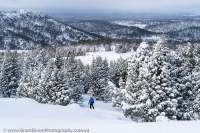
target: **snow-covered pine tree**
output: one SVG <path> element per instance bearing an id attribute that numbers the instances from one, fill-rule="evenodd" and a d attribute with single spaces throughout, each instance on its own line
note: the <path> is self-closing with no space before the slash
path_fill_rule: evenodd
<path id="1" fill-rule="evenodd" d="M 161 41 L 155 45 L 152 56 L 150 59 L 149 67 L 149 71 L 150 77 L 148 81 L 149 85 L 150 98 L 152 105 L 152 109 L 149 109 L 148 112 L 147 116 L 148 120 L 153 121 L 155 121 L 156 117 L 160 115 L 164 116 L 170 119 L 176 119 L 177 111 L 177 102 L 176 98 L 179 92 L 175 89 L 173 89 L 172 79 L 171 74 L 173 67 L 171 63 L 170 54 L 169 50 L 165 45 L 164 47 L 165 43 Z"/>
<path id="2" fill-rule="evenodd" d="M 72 92 L 73 91 L 69 89 L 65 71 L 64 66 L 64 61 L 62 57 L 57 53 L 55 59 L 56 60 L 49 60 L 47 67 L 43 70 L 39 83 L 36 90 L 37 90 L 36 100 L 40 102 L 53 104 L 66 105 L 70 103 L 70 96 Z"/>
<path id="3" fill-rule="evenodd" d="M 46 69 L 44 69 L 39 85 L 37 89 L 38 94 L 37 101 L 41 102 L 54 104 L 65 105 L 69 104 L 71 102 L 77 102 L 81 100 L 83 92 L 82 77 L 81 78 L 83 70 L 83 66 L 80 61 L 75 60 L 74 56 L 72 56 L 68 57 L 66 61 L 62 58 L 58 52 L 57 55 L 55 59 L 55 61 L 51 60 L 50 61 L 47 66 Z"/>
<path id="4" fill-rule="evenodd" d="M 74 78 L 75 77 L 70 77 L 68 76 L 72 73 L 68 72 L 69 69 L 69 71 L 74 68 L 73 65 L 73 64 L 68 65 L 58 52 L 54 62 L 54 68 L 52 72 L 51 78 L 50 79 L 51 87 L 49 91 L 50 91 L 51 98 L 51 102 L 55 104 L 64 105 L 66 105 L 70 103 L 72 99 L 72 96 L 74 92 L 74 88 L 72 88 L 72 84 L 70 82 L 70 78 Z M 71 55 L 67 60 L 69 61 L 71 59 Z M 71 66 L 69 65 L 73 66 L 71 68 L 67 68 Z M 69 63 L 73 63 L 72 61 Z"/>
<path id="5" fill-rule="evenodd" d="M 129 116 L 135 119 L 140 118 L 145 119 L 145 116 L 148 112 L 149 107 L 150 109 L 151 103 L 151 102 L 149 98 L 149 91 L 148 76 L 147 71 L 148 73 L 147 64 L 149 62 L 150 54 L 150 49 L 149 45 L 145 43 L 141 43 L 137 50 L 132 57 L 131 61 L 129 61 L 128 66 L 128 74 L 125 89 L 124 94 L 124 98 L 122 104 L 122 106 L 125 116 Z"/>
<path id="6" fill-rule="evenodd" d="M 37 50 L 35 54 L 37 54 L 35 58 L 37 59 L 35 59 L 37 63 L 38 64 L 40 64 L 44 67 L 46 67 L 50 58 L 50 56 L 48 52 L 48 49 L 41 49 Z"/>
<path id="7" fill-rule="evenodd" d="M 116 90 L 121 90 L 115 86 L 112 82 L 108 81 L 108 85 L 103 88 L 104 92 L 104 97 L 103 95 L 104 99 L 104 102 L 112 102 L 113 101 L 113 97 L 114 99 L 116 92 L 115 94 Z"/>
<path id="8" fill-rule="evenodd" d="M 120 87 L 119 88 L 115 87 L 113 90 L 112 103 L 113 106 L 116 107 L 121 107 L 122 106 L 122 102 L 124 99 L 125 86 L 125 82 L 122 77 L 121 79 L 120 77 L 119 84 Z"/>
<path id="9" fill-rule="evenodd" d="M 3 54 L 5 54 L 3 61 L 2 68 L 1 67 L 0 83 L 0 87 L 1 95 L 4 97 L 16 96 L 16 92 L 19 84 L 20 76 L 20 68 L 18 62 L 18 57 L 17 52 L 13 52 L 7 51 Z"/>
<path id="10" fill-rule="evenodd" d="M 106 100 L 104 96 L 105 96 L 105 87 L 109 86 L 108 85 L 108 64 L 107 60 L 103 60 L 101 57 L 97 57 L 97 58 L 93 60 L 91 67 L 90 77 L 91 81 L 90 88 L 90 92 L 92 92 L 96 99 L 101 100 Z"/>
<path id="11" fill-rule="evenodd" d="M 35 70 L 36 64 L 34 60 L 34 56 L 31 54 L 27 54 L 23 61 L 22 70 L 22 77 L 21 77 L 19 86 L 17 90 L 17 92 L 18 96 L 31 97 L 35 94 L 35 89 L 34 89 L 37 82 L 35 74 L 36 68 Z"/>
<path id="12" fill-rule="evenodd" d="M 195 118 L 194 113 L 194 107 L 192 106 L 196 106 L 195 102 L 194 101 L 197 95 L 196 95 L 198 91 L 198 82 L 199 78 L 198 73 L 199 73 L 198 62 L 199 55 L 195 45 L 190 43 L 185 46 L 179 47 L 178 51 L 177 51 L 181 59 L 181 63 L 179 68 L 178 66 L 177 68 L 179 71 L 179 80 L 175 83 L 179 85 L 178 88 L 180 92 L 180 96 L 178 100 L 178 114 L 177 119 L 186 120 L 196 119 Z"/>
<path id="13" fill-rule="evenodd" d="M 73 102 L 77 102 L 81 100 L 82 99 L 82 95 L 84 91 L 83 80 L 84 77 L 83 73 L 84 73 L 83 71 L 84 67 L 81 61 L 79 60 L 75 60 L 74 56 L 72 56 L 68 58 L 66 68 L 66 72 L 68 88 L 72 90 L 72 92 L 70 96 L 71 101 Z"/>
<path id="14" fill-rule="evenodd" d="M 17 91 L 19 96 L 23 96 L 28 97 L 35 99 L 38 97 L 37 87 L 41 78 L 42 71 L 44 70 L 46 66 L 49 59 L 48 53 L 46 50 L 42 49 L 43 50 L 35 50 L 25 55 L 24 62 L 23 60 L 22 74 L 22 78 L 21 78 L 19 86 Z"/>
<path id="15" fill-rule="evenodd" d="M 35 98 L 38 102 L 45 103 L 54 103 L 54 101 L 52 99 L 54 92 L 53 94 L 51 93 L 50 93 L 53 86 L 53 82 L 51 81 L 53 70 L 54 72 L 55 67 L 54 63 L 56 63 L 52 60 L 48 60 L 50 61 L 48 62 L 46 68 L 44 68 L 44 69 L 41 73 L 41 78 L 40 76 L 39 82 L 36 88 L 37 92 L 37 94 Z"/>
<path id="16" fill-rule="evenodd" d="M 119 59 L 116 61 L 111 61 L 109 67 L 109 77 L 110 81 L 112 81 L 118 88 L 119 86 L 119 79 L 122 78 L 125 82 L 127 78 L 127 77 L 128 61 L 125 59 L 119 58 L 121 59 Z"/>
<path id="17" fill-rule="evenodd" d="M 126 85 L 125 101 L 124 104 L 125 114 L 134 118 L 142 118 L 143 121 L 156 121 L 156 117 L 161 115 L 170 119 L 176 119 L 177 111 L 176 112 L 177 106 L 177 102 L 176 98 L 178 93 L 179 92 L 173 89 L 173 85 L 171 79 L 171 73 L 173 66 L 171 63 L 170 54 L 169 50 L 165 47 L 163 42 L 159 41 L 153 48 L 152 54 L 149 59 L 149 54 L 148 50 L 144 49 L 144 46 L 142 52 L 138 52 L 141 48 L 138 49 L 135 56 L 137 59 L 133 60 L 129 67 L 129 73 Z M 147 56 L 144 56 L 146 52 Z M 144 53 L 140 54 L 137 53 Z"/>
<path id="18" fill-rule="evenodd" d="M 200 44 L 195 44 L 195 48 L 194 50 L 195 54 L 195 58 L 196 64 L 195 69 L 193 71 L 193 84 L 194 86 L 193 91 L 195 98 L 193 102 L 193 109 L 195 114 L 194 115 L 194 119 L 199 119 L 200 117 L 199 118 L 200 114 Z"/>
<path id="19" fill-rule="evenodd" d="M 66 77 L 65 79 L 64 71 L 60 69 L 56 68 L 54 68 L 54 71 L 53 69 L 52 74 L 50 80 L 51 85 L 49 86 L 51 86 L 49 90 L 48 91 L 51 97 L 50 98 L 50 102 L 53 104 L 66 105 L 70 103 L 70 99 L 69 95 L 70 96 L 72 92 L 71 88 L 68 88 L 67 81 Z"/>
<path id="20" fill-rule="evenodd" d="M 90 88 L 91 81 L 90 80 L 90 67 L 91 66 L 88 65 L 84 66 L 84 68 L 82 78 L 82 82 L 84 89 L 84 93 L 87 94 Z"/>

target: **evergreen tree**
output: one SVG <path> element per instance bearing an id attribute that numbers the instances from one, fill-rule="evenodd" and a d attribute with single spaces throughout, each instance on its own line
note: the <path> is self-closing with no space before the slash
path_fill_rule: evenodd
<path id="1" fill-rule="evenodd" d="M 105 87 L 109 86 L 108 85 L 108 65 L 107 60 L 103 60 L 101 57 L 97 57 L 97 58 L 93 60 L 91 68 L 91 75 L 90 79 L 91 77 L 90 92 L 91 90 L 96 99 L 102 100 L 106 100 L 104 96 L 105 96 Z"/>
<path id="2" fill-rule="evenodd" d="M 90 78 L 90 69 L 89 65 L 85 66 L 84 67 L 82 77 L 82 82 L 84 89 L 84 93 L 87 94 L 90 88 L 90 84 L 92 84 Z"/>
<path id="3" fill-rule="evenodd" d="M 47 63 L 49 59 L 48 53 L 44 50 L 36 50 L 34 51 L 33 51 L 28 54 L 26 54 L 24 60 L 22 70 L 22 77 L 20 81 L 20 83 L 18 89 L 18 95 L 32 98 L 36 99 L 37 95 L 38 95 L 37 88 L 39 84 L 43 70 L 46 68 Z"/>
<path id="4" fill-rule="evenodd" d="M 128 75 L 125 88 L 124 97 L 122 104 L 122 107 L 126 116 L 130 116 L 136 118 L 143 118 L 143 120 L 145 116 L 148 112 L 149 106 L 151 106 L 150 99 L 149 101 L 148 87 L 149 89 L 147 70 L 148 72 L 147 63 L 149 62 L 150 54 L 150 49 L 147 43 L 142 43 L 138 48 L 134 55 L 133 55 L 131 60 L 128 65 Z"/>
<path id="5" fill-rule="evenodd" d="M 119 83 L 120 88 L 115 87 L 113 91 L 112 104 L 114 107 L 121 107 L 122 106 L 122 102 L 124 99 L 125 85 L 125 81 L 124 83 L 123 78 L 120 78 Z"/>
<path id="6" fill-rule="evenodd" d="M 130 116 L 133 118 L 142 118 L 143 121 L 155 121 L 157 116 L 162 115 L 171 119 L 176 118 L 176 109 L 177 103 L 176 99 L 177 91 L 172 89 L 171 74 L 172 65 L 171 65 L 169 57 L 169 50 L 165 47 L 164 47 L 162 42 L 158 42 L 154 47 L 152 55 L 151 54 L 149 58 L 149 53 L 148 46 L 144 45 L 140 46 L 137 51 L 135 57 L 130 64 L 129 67 L 128 79 L 127 79 L 125 95 L 125 100 L 123 104 L 124 111 L 126 116 Z"/>
<path id="7" fill-rule="evenodd" d="M 69 89 L 65 71 L 64 66 L 64 61 L 62 57 L 58 54 L 57 54 L 55 58 L 55 60 L 49 60 L 47 67 L 42 71 L 41 77 L 39 80 L 39 82 L 36 88 L 36 92 L 37 92 L 35 99 L 39 102 L 46 103 L 64 105 L 66 105 L 70 103 L 70 96 L 72 92 L 73 91 Z"/>
<path id="8" fill-rule="evenodd" d="M 194 115 L 194 119 L 199 119 L 200 113 L 200 44 L 195 44 L 195 48 L 194 51 L 195 55 L 195 59 L 196 63 L 195 68 L 193 71 L 193 86 L 194 84 L 193 93 L 195 98 L 193 102 L 192 101 L 193 105 L 193 109 L 195 114 Z"/>
<path id="9" fill-rule="evenodd" d="M 169 49 L 165 47 L 163 42 L 159 42 L 161 43 L 156 44 L 152 55 L 150 59 L 149 65 L 150 67 L 148 68 L 150 77 L 149 77 L 148 81 L 149 85 L 149 101 L 151 101 L 151 107 L 148 111 L 146 120 L 151 121 L 155 121 L 156 117 L 160 115 L 164 116 L 170 119 L 176 119 L 177 111 L 177 102 L 176 98 L 179 93 L 175 88 L 173 88 L 171 73 L 173 69 L 171 62 Z"/>
<path id="10" fill-rule="evenodd" d="M 124 59 L 121 58 L 116 61 L 111 61 L 109 67 L 109 77 L 110 81 L 112 81 L 118 88 L 119 86 L 119 79 L 121 78 L 126 82 L 127 77 L 128 61 Z"/>
<path id="11" fill-rule="evenodd" d="M 69 89 L 68 87 L 67 80 L 64 73 L 64 69 L 61 69 L 61 66 L 55 63 L 55 66 L 52 72 L 50 79 L 50 86 L 51 86 L 49 90 L 48 91 L 50 96 L 50 100 L 49 100 L 50 102 L 55 104 L 66 105 L 70 103 L 70 96 L 72 92 L 71 88 Z M 59 67 L 56 66 L 58 65 Z"/>
<path id="12" fill-rule="evenodd" d="M 50 92 L 53 86 L 53 83 L 51 77 L 52 79 L 53 74 L 52 74 L 55 68 L 54 62 L 51 60 L 49 60 L 49 61 L 46 68 L 42 71 L 41 75 L 41 79 L 40 77 L 39 82 L 36 88 L 37 92 L 37 94 L 35 98 L 38 102 L 45 103 L 54 103 L 54 101 L 52 99 L 53 95 Z"/>
<path id="13" fill-rule="evenodd" d="M 20 70 L 18 62 L 18 56 L 16 52 L 12 53 L 10 51 L 6 51 L 5 53 L 4 60 L 2 66 L 0 78 L 0 84 L 1 94 L 4 98 L 5 97 L 15 96 L 16 94 L 17 89 L 19 84 L 20 76 Z"/>
<path id="14" fill-rule="evenodd" d="M 178 99 L 178 117 L 177 119 L 185 120 L 189 120 L 194 119 L 194 111 L 193 106 L 196 106 L 194 101 L 197 93 L 198 91 L 198 79 L 199 81 L 198 74 L 199 69 L 198 66 L 198 54 L 194 45 L 189 43 L 185 46 L 179 47 L 178 51 L 181 61 L 181 63 L 179 67 L 176 68 L 179 70 L 179 74 L 178 79 L 176 82 L 177 85 L 180 92 L 180 95 Z"/>
<path id="15" fill-rule="evenodd" d="M 84 77 L 82 77 L 83 75 L 83 65 L 79 60 L 77 61 L 73 56 L 69 58 L 68 58 L 67 62 L 66 73 L 68 85 L 69 88 L 72 89 L 72 95 L 71 93 L 70 98 L 73 102 L 77 102 L 81 100 L 82 99 L 82 95 L 84 91 L 83 81 L 82 81 Z"/>

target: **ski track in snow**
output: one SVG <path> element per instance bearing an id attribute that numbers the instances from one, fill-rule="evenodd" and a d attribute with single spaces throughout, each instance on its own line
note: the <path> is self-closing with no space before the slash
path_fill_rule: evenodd
<path id="1" fill-rule="evenodd" d="M 91 133 L 124 133 L 122 132 L 131 133 L 180 133 L 187 133 L 189 132 L 194 133 L 198 133 L 200 129 L 200 122 L 198 121 L 177 122 L 177 121 L 164 122 L 150 123 L 137 123 L 129 119 L 124 117 L 122 112 L 119 109 L 111 107 L 111 103 L 105 103 L 101 101 L 96 101 L 95 110 L 90 110 L 88 106 L 88 102 L 89 96 L 84 96 L 83 104 L 79 105 L 77 104 L 73 104 L 66 106 L 52 105 L 44 104 L 40 104 L 33 100 L 25 98 L 0 98 L 0 128 L 0 132 L 2 132 L 4 128 L 49 128 L 61 129 L 62 128 L 66 129 L 67 128 L 78 128 L 89 129 Z"/>

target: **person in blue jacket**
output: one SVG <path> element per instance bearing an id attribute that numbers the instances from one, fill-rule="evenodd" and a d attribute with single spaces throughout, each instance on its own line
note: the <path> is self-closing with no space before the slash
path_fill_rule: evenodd
<path id="1" fill-rule="evenodd" d="M 94 103 L 95 101 L 93 97 L 90 97 L 88 104 L 90 105 L 90 109 L 94 109 Z"/>

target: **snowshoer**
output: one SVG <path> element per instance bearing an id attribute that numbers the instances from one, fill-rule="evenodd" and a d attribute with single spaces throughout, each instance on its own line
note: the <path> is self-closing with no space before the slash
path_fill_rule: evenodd
<path id="1" fill-rule="evenodd" d="M 90 109 L 94 109 L 94 98 L 92 97 L 90 97 L 88 104 L 90 105 Z"/>

